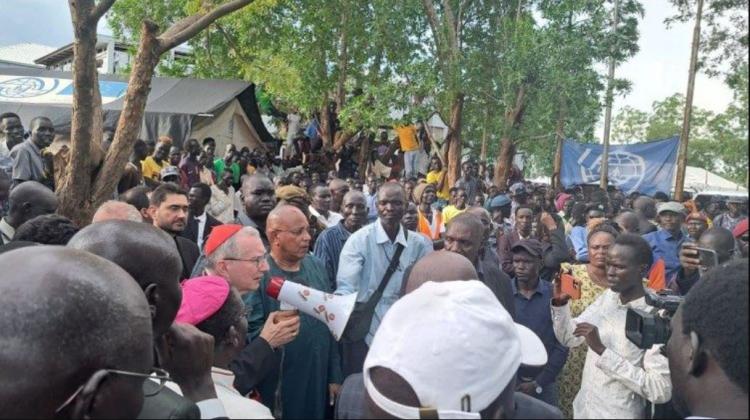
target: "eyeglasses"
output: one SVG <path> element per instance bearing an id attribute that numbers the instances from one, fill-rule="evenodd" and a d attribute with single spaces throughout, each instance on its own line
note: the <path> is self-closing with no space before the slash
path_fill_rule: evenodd
<path id="1" fill-rule="evenodd" d="M 225 258 L 222 260 L 227 261 L 233 261 L 250 262 L 254 264 L 257 270 L 258 269 L 259 269 L 263 261 L 266 261 L 268 257 L 268 253 L 265 253 L 261 256 L 249 259 L 245 259 Z"/>
<path id="2" fill-rule="evenodd" d="M 166 385 L 167 381 L 173 381 L 165 370 L 155 367 L 148 373 L 141 373 L 110 369 L 101 369 L 93 373 L 87 381 L 76 389 L 76 391 L 55 410 L 55 414 L 58 414 L 71 405 L 76 398 L 81 394 L 90 395 L 94 393 L 104 379 L 110 375 L 118 375 L 137 378 L 150 379 L 154 381 L 158 381 L 156 388 L 148 392 L 144 392 L 144 397 L 152 397 L 160 393 Z"/>

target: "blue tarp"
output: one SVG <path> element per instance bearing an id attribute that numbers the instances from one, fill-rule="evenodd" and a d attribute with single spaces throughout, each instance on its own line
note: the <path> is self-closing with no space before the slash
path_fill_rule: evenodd
<path id="1" fill-rule="evenodd" d="M 651 195 L 658 191 L 667 192 L 671 190 L 675 172 L 679 142 L 678 136 L 672 138 L 644 143 L 621 145 L 610 145 L 608 164 L 609 183 L 616 186 L 626 193 L 637 191 L 643 194 Z M 601 173 L 601 157 L 604 145 L 598 144 L 580 143 L 573 140 L 564 140 L 562 151 L 561 183 L 565 188 L 575 185 L 599 182 Z"/>

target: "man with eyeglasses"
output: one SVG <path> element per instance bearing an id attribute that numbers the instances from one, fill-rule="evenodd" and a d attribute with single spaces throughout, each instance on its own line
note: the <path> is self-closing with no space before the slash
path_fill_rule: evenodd
<path id="1" fill-rule="evenodd" d="M 272 410 L 275 418 L 324 418 L 327 406 L 335 398 L 342 380 L 338 350 L 336 343 L 325 324 L 306 314 L 299 314 L 299 332 L 295 339 L 283 347 L 282 355 L 272 372 L 258 386 L 264 404 Z M 269 213 L 267 221 L 267 234 L 271 247 L 268 260 L 269 270 L 261 279 L 259 292 L 246 295 L 245 302 L 249 311 L 249 336 L 253 339 L 262 333 L 261 327 L 268 324 L 269 320 L 280 307 L 279 302 L 267 296 L 265 291 L 272 277 L 280 277 L 287 281 L 301 284 L 326 293 L 332 293 L 325 266 L 318 258 L 308 254 L 311 239 L 308 220 L 299 208 L 289 205 L 281 205 Z M 282 311 L 285 317 L 291 311 Z"/>
<path id="2" fill-rule="evenodd" d="M 255 228 L 233 224 L 216 226 L 208 238 L 204 250 L 206 257 L 206 266 L 205 271 L 208 275 L 221 277 L 238 290 L 240 295 L 245 296 L 259 289 L 261 277 L 269 270 L 266 252 L 258 232 Z M 270 314 L 258 337 L 247 342 L 244 348 L 229 366 L 235 375 L 234 386 L 244 395 L 250 393 L 268 374 L 278 364 L 279 356 L 276 351 L 295 338 L 299 330 L 299 316 L 286 317 L 278 311 Z"/>
<path id="3" fill-rule="evenodd" d="M 0 373 L 0 415 L 4 418 L 135 418 L 144 402 L 143 384 L 153 363 L 152 348 L 152 331 L 148 304 L 143 293 L 130 275 L 109 261 L 86 252 L 58 247 L 39 246 L 11 251 L 0 256 Z"/>

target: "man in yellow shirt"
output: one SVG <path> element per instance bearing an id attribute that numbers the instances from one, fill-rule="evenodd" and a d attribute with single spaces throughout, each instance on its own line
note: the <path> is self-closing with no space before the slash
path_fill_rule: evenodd
<path id="1" fill-rule="evenodd" d="M 455 187 L 450 189 L 455 191 L 455 202 L 448 206 L 443 209 L 443 222 L 447 226 L 452 218 L 466 211 L 467 205 L 467 193 L 463 188 Z"/>
<path id="2" fill-rule="evenodd" d="M 443 204 L 447 204 L 450 198 L 449 186 L 446 177 L 447 171 L 443 170 L 441 161 L 438 156 L 432 156 L 430 164 L 429 171 L 426 177 L 426 182 L 429 184 L 434 184 L 436 188 L 437 198 L 445 203 Z"/>
<path id="3" fill-rule="evenodd" d="M 420 146 L 417 137 L 417 131 L 416 126 L 412 124 L 413 125 L 395 126 L 394 129 L 398 136 L 399 144 L 401 150 L 404 154 L 404 177 L 409 178 L 418 178 L 418 164 L 419 150 Z"/>
<path id="4" fill-rule="evenodd" d="M 163 142 L 159 142 L 156 147 L 152 156 L 147 156 L 141 163 L 142 174 L 147 185 L 152 186 L 159 184 L 161 170 L 170 165 L 166 160 L 168 156 L 170 147 L 169 144 Z"/>

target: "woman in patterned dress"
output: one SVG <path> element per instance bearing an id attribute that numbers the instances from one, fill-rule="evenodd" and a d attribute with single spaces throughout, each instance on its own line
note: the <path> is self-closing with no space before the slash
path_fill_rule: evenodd
<path id="1" fill-rule="evenodd" d="M 587 239 L 587 243 L 590 262 L 586 264 L 575 264 L 563 263 L 560 271 L 572 275 L 581 289 L 581 299 L 570 301 L 571 314 L 573 318 L 577 317 L 607 289 L 606 268 L 606 258 L 607 252 L 620 232 L 620 228 L 615 224 L 610 222 L 601 222 L 595 226 L 591 226 Z M 580 388 L 587 347 L 583 345 L 570 349 L 567 361 L 558 379 L 559 398 L 560 408 L 564 414 L 565 418 L 572 418 L 573 414 L 572 405 L 574 399 Z"/>

